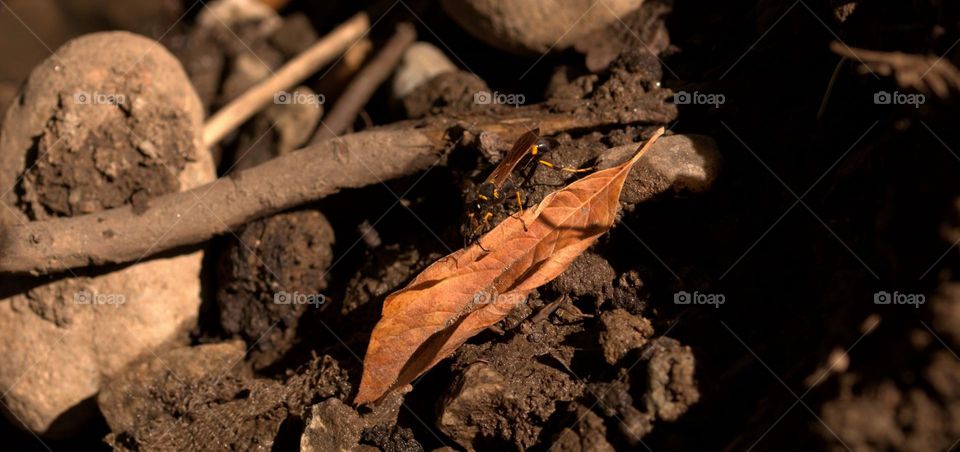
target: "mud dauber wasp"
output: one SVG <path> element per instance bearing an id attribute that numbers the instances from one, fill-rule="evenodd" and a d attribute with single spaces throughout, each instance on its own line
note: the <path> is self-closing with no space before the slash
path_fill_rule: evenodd
<path id="1" fill-rule="evenodd" d="M 524 180 L 529 180 L 538 165 L 565 172 L 576 173 L 591 171 L 594 167 L 582 168 L 559 167 L 548 161 L 541 158 L 542 155 L 557 147 L 559 143 L 553 139 L 541 137 L 537 127 L 523 134 L 485 180 L 478 186 L 468 207 L 467 221 L 462 230 L 466 244 L 475 243 L 481 234 L 492 228 L 490 220 L 494 215 L 493 208 L 503 202 L 515 198 L 519 213 L 523 213 L 524 207 L 518 186 L 510 177 L 518 168 L 522 172 Z"/>

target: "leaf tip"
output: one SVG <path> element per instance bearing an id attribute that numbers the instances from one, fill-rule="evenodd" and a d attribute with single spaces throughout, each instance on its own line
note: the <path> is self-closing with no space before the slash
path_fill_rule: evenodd
<path id="1" fill-rule="evenodd" d="M 646 142 L 644 145 L 640 147 L 634 157 L 629 160 L 626 166 L 631 166 L 637 162 L 644 154 L 650 150 L 657 141 L 665 132 L 665 127 L 661 126 L 653 134 Z"/>
<path id="2" fill-rule="evenodd" d="M 357 394 L 354 398 L 352 402 L 353 406 L 358 407 L 362 405 L 366 405 L 376 401 L 380 397 L 370 393 L 370 392 L 361 381 L 361 386 Z"/>

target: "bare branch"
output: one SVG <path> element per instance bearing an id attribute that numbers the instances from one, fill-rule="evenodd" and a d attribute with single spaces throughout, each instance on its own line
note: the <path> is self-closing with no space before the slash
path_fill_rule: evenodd
<path id="1" fill-rule="evenodd" d="M 278 91 L 293 88 L 319 69 L 330 62 L 363 37 L 370 25 L 367 13 L 362 12 L 357 14 L 282 67 L 273 75 L 253 87 L 214 114 L 204 125 L 203 141 L 208 147 L 218 142 L 231 131 L 247 120 L 270 103 Z"/>
<path id="2" fill-rule="evenodd" d="M 165 195 L 150 200 L 147 207 L 138 212 L 127 206 L 82 216 L 34 222 L 6 228 L 0 235 L 0 272 L 25 273 L 51 273 L 82 266 L 130 262 L 146 255 L 198 243 L 257 218 L 335 193 L 341 189 L 360 187 L 422 170 L 438 160 L 442 137 L 415 130 L 400 131 L 372 131 L 350 135 L 303 149 L 188 191 Z"/>
<path id="3" fill-rule="evenodd" d="M 381 50 L 357 75 L 349 85 L 324 119 L 323 124 L 310 143 L 315 144 L 329 139 L 346 131 L 359 112 L 367 103 L 381 84 L 387 79 L 399 62 L 404 52 L 416 39 L 416 31 L 410 23 L 399 23 L 395 33 Z"/>

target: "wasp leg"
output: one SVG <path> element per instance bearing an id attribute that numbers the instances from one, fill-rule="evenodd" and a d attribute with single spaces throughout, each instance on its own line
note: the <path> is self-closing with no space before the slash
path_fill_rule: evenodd
<path id="1" fill-rule="evenodd" d="M 455 258 L 449 255 L 442 258 L 437 261 L 438 262 L 444 261 L 449 259 L 454 261 L 454 267 L 458 269 L 459 269 L 459 261 Z"/>
<path id="2" fill-rule="evenodd" d="M 504 190 L 511 190 L 515 192 L 516 202 L 518 207 L 518 211 L 517 213 L 510 215 L 522 221 L 522 215 L 525 208 L 521 197 L 521 193 L 519 189 L 520 185 L 515 182 L 512 177 L 508 176 L 505 182 L 504 186 Z M 527 230 L 527 226 L 524 222 L 523 226 L 525 231 Z M 532 176 L 532 172 L 529 172 L 527 177 Z"/>
<path id="3" fill-rule="evenodd" d="M 564 172 L 575 173 L 585 172 L 594 170 L 596 167 L 594 166 L 583 168 L 559 167 L 548 161 L 539 158 L 538 163 L 547 167 L 553 169 Z"/>
<path id="4" fill-rule="evenodd" d="M 523 219 L 524 207 L 521 197 L 520 191 L 515 191 L 516 199 L 519 211 L 516 214 L 516 218 L 521 221 L 524 231 L 528 230 L 527 226 Z"/>
<path id="5" fill-rule="evenodd" d="M 482 217 L 482 221 L 477 227 L 473 235 L 476 236 L 483 230 L 490 231 L 490 226 L 489 219 L 493 214 L 490 212 L 486 212 Z M 484 247 L 481 242 L 482 236 L 477 238 L 476 243 L 484 253 L 490 251 Z"/>
<path id="6" fill-rule="evenodd" d="M 482 245 L 481 238 L 477 236 L 481 233 L 483 226 L 484 228 L 484 223 L 479 223 L 471 235 L 471 237 L 477 237 L 473 240 L 471 244 L 475 244 L 480 247 L 481 250 L 485 252 L 490 252 Z"/>

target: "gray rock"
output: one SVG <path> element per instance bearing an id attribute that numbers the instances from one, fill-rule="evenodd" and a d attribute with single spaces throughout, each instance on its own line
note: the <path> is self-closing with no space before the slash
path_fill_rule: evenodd
<path id="1" fill-rule="evenodd" d="M 0 280 L 0 359 L 0 391 L 11 416 L 33 432 L 55 436 L 76 431 L 94 410 L 90 400 L 109 379 L 135 360 L 185 340 L 185 332 L 195 324 L 200 298 L 201 252 L 145 260 L 112 272 L 56 279 L 2 276 Z M 36 69 L 22 89 L 23 102 L 15 102 L 8 109 L 0 136 L 0 190 L 10 193 L 0 201 L 7 205 L 0 212 L 0 224 L 16 224 L 30 219 L 19 207 L 15 187 L 29 160 L 30 151 L 52 117 L 60 114 L 69 128 L 61 133 L 93 134 L 117 117 L 152 118 L 160 111 L 173 113 L 184 127 L 162 129 L 171 135 L 156 134 L 149 137 L 152 143 L 165 143 L 164 139 L 182 140 L 185 133 L 185 164 L 173 182 L 183 191 L 215 179 L 212 160 L 201 142 L 203 109 L 180 64 L 162 46 L 147 38 L 123 32 L 91 34 L 69 42 Z M 117 105 L 77 104 L 77 92 L 125 95 L 129 111 L 119 115 Z M 122 170 L 124 163 L 110 156 L 111 149 L 99 149 L 106 165 L 100 171 Z M 51 148 L 48 158 L 59 150 Z"/>
<path id="2" fill-rule="evenodd" d="M 436 76 L 443 73 L 456 71 L 458 69 L 441 50 L 431 44 L 424 42 L 416 42 L 406 50 L 394 74 L 392 84 L 392 95 L 397 99 L 401 99 L 418 87 Z"/>
<path id="3" fill-rule="evenodd" d="M 586 36 L 608 25 L 619 21 L 621 17 L 643 5 L 643 0 L 556 0 L 531 0 L 519 2 L 505 2 L 498 0 L 444 0 L 440 3 L 451 18 L 473 36 L 499 49 L 520 55 L 539 55 L 548 51 L 568 48 Z"/>
<path id="4" fill-rule="evenodd" d="M 680 195 L 701 193 L 710 189 L 721 171 L 723 163 L 723 159 L 713 139 L 703 135 L 674 135 L 662 137 L 634 166 L 628 178 L 621 196 L 621 202 L 626 205 L 636 204 L 662 194 Z M 608 150 L 599 157 L 597 165 L 600 169 L 612 167 L 625 161 L 635 154 L 642 143 L 615 147 Z"/>

